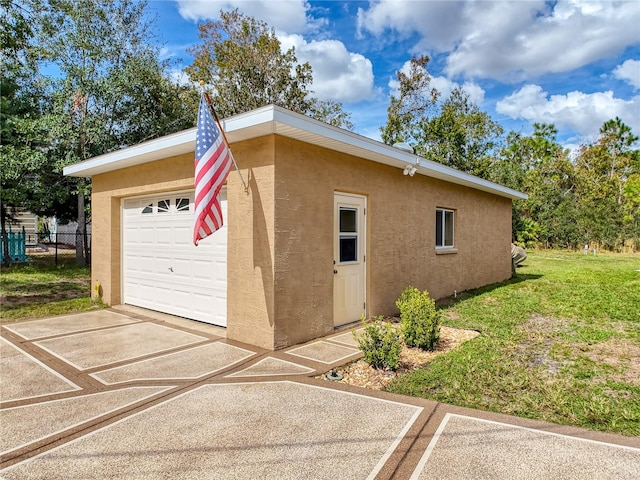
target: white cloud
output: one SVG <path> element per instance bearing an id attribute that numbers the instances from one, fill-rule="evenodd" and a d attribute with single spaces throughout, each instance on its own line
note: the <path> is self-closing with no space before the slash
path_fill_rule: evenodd
<path id="1" fill-rule="evenodd" d="M 369 9 L 359 8 L 357 16 L 357 34 L 362 35 L 365 30 L 380 37 L 381 42 L 387 40 L 391 41 L 396 40 L 390 35 L 394 32 L 402 38 L 407 38 L 415 32 L 429 39 L 429 43 L 438 50 L 444 51 L 453 47 L 457 37 L 456 28 L 452 28 L 452 24 L 457 24 L 465 7 L 463 2 L 422 2 L 418 5 L 415 1 L 407 0 L 375 0 L 370 2 Z"/>
<path id="2" fill-rule="evenodd" d="M 379 0 L 371 2 L 368 9 L 358 9 L 358 32 L 371 32 L 382 40 L 395 34 L 407 38 L 416 32 L 420 37 L 413 51 L 448 53 L 446 72 L 448 76 L 462 75 L 479 78 L 493 78 L 505 81 L 518 81 L 547 74 L 570 71 L 615 54 L 621 53 L 625 48 L 638 42 L 637 26 L 640 22 L 640 10 L 636 2 L 582 1 L 560 1 L 553 5 L 543 1 L 423 2 L 418 9 L 412 0 Z"/>
<path id="3" fill-rule="evenodd" d="M 343 43 L 337 40 L 306 41 L 301 35 L 279 35 L 283 51 L 295 46 L 296 58 L 302 63 L 309 62 L 313 69 L 313 82 L 312 89 L 317 97 L 321 99 L 342 102 L 355 102 L 370 99 L 373 95 L 374 80 L 372 64 L 370 60 L 357 53 L 349 52 Z"/>
<path id="4" fill-rule="evenodd" d="M 634 132 L 640 131 L 640 118 L 638 114 L 640 107 L 640 96 L 633 97 L 629 100 L 615 98 L 612 91 L 600 92 L 588 94 L 577 91 L 570 92 L 565 95 L 550 95 L 537 85 L 529 84 L 500 101 L 496 105 L 496 111 L 515 119 L 524 119 L 530 122 L 547 123 L 552 123 L 559 127 L 569 128 L 582 135 L 595 135 L 605 121 L 618 117 L 625 123 L 631 127 Z"/>
<path id="5" fill-rule="evenodd" d="M 315 20 L 307 17 L 308 3 L 304 0 L 253 1 L 239 0 L 177 0 L 179 12 L 184 19 L 196 21 L 207 20 L 218 20 L 220 10 L 228 11 L 236 9 L 247 15 L 263 21 L 277 30 L 293 33 L 305 31 Z"/>
<path id="6" fill-rule="evenodd" d="M 614 76 L 628 83 L 634 87 L 634 91 L 640 89 L 640 61 L 628 59 L 623 64 L 618 66 L 614 71 Z"/>

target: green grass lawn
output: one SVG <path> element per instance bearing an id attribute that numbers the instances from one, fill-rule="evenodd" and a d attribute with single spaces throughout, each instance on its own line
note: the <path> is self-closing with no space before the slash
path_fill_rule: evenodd
<path id="1" fill-rule="evenodd" d="M 482 334 L 449 353 L 441 355 L 424 368 L 397 378 L 388 386 L 387 391 L 431 399 L 451 404 L 628 435 L 640 436 L 640 270 L 640 255 L 604 254 L 585 256 L 581 253 L 543 251 L 531 253 L 515 279 L 466 293 L 442 303 L 445 325 L 476 329 Z"/>
<path id="2" fill-rule="evenodd" d="M 77 266 L 73 260 L 66 262 L 61 262 L 57 267 L 50 262 L 43 262 L 36 259 L 32 262 L 27 264 L 14 264 L 7 268 L 3 268 L 0 274 L 0 294 L 1 298 L 0 317 L 3 323 L 21 319 L 43 317 L 84 311 L 103 308 L 104 305 L 91 299 L 91 276 L 89 266 Z"/>

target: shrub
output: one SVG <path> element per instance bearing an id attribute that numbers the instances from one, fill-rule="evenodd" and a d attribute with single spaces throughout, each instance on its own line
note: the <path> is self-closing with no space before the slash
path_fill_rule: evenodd
<path id="1" fill-rule="evenodd" d="M 417 347 L 426 350 L 434 350 L 439 340 L 440 326 L 440 312 L 435 309 L 435 302 L 429 295 L 428 291 L 420 292 L 417 288 L 407 287 L 396 302 L 396 305 L 400 312 L 402 331 L 404 341 L 408 346 Z"/>
<path id="2" fill-rule="evenodd" d="M 395 371 L 399 365 L 401 348 L 400 333 L 391 324 L 383 322 L 383 317 L 379 316 L 372 323 L 366 324 L 363 316 L 362 321 L 365 326 L 364 331 L 359 335 L 353 330 L 353 335 L 364 355 L 364 360 L 371 366 L 378 369 L 387 369 Z"/>

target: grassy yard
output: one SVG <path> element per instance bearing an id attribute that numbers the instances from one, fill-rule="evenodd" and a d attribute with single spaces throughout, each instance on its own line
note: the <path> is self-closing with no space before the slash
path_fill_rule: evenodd
<path id="1" fill-rule="evenodd" d="M 0 319 L 5 323 L 15 320 L 29 318 L 36 318 L 85 311 L 104 307 L 98 302 L 94 302 L 91 298 L 91 281 L 90 268 L 75 265 L 73 259 L 69 262 L 62 262 L 57 266 L 34 259 L 30 264 L 15 264 L 7 268 L 3 268 L 0 275 Z"/>
<path id="2" fill-rule="evenodd" d="M 387 387 L 388 391 L 436 400 L 451 404 L 634 436 L 640 435 L 640 270 L 640 255 L 605 254 L 585 256 L 581 253 L 549 252 L 532 252 L 514 280 L 465 293 L 443 303 L 444 323 L 450 326 L 477 329 L 481 336 L 436 359 L 426 367 L 397 378 Z"/>

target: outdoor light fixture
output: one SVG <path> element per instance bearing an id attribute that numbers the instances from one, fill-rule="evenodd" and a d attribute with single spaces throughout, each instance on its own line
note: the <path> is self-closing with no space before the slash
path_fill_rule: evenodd
<path id="1" fill-rule="evenodd" d="M 413 177 L 417 171 L 417 167 L 419 166 L 419 157 L 416 157 L 415 162 L 414 164 L 408 164 L 404 167 L 403 174 L 403 175 L 408 176 L 406 175 Z"/>
<path id="2" fill-rule="evenodd" d="M 411 164 L 407 164 L 404 169 L 403 174 L 404 176 L 408 175 L 412 177 L 417 171 L 417 170 L 416 166 Z"/>
<path id="3" fill-rule="evenodd" d="M 413 177 L 417 171 L 417 168 L 419 164 L 419 157 L 416 157 L 415 164 L 407 164 L 404 168 L 403 175 L 408 176 L 406 175 Z M 414 149 L 408 143 L 398 142 L 393 145 L 394 147 L 409 153 L 414 153 Z"/>

